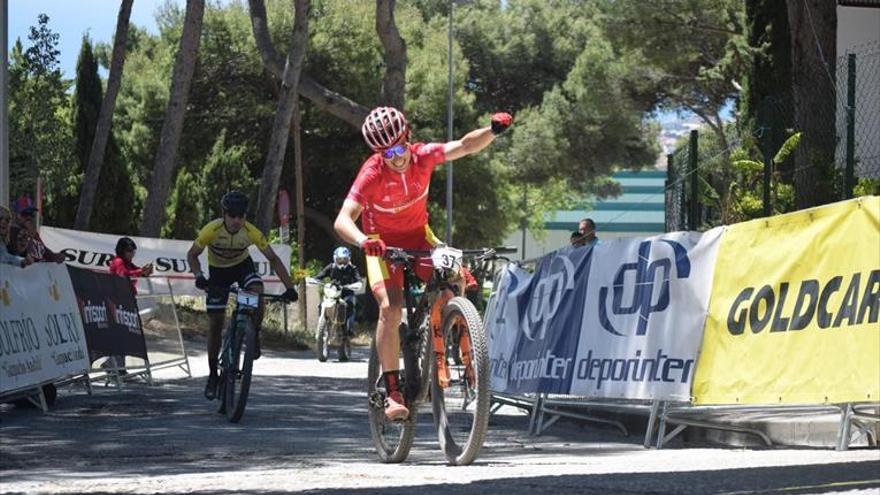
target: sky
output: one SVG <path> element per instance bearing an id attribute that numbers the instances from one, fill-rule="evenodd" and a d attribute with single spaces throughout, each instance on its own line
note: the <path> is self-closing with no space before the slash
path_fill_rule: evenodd
<path id="1" fill-rule="evenodd" d="M 83 34 L 89 34 L 93 42 L 111 42 L 115 31 L 120 2 L 116 0 L 6 0 L 8 4 L 8 44 L 10 51 L 16 39 L 20 38 L 26 47 L 31 26 L 36 25 L 38 13 L 46 13 L 49 17 L 49 27 L 60 35 L 59 46 L 61 54 L 61 68 L 66 78 L 73 78 L 75 74 L 76 62 Z M 154 15 L 157 9 L 168 0 L 134 0 L 130 22 L 151 32 L 158 33 Z M 183 0 L 169 0 L 175 3 L 183 4 Z"/>

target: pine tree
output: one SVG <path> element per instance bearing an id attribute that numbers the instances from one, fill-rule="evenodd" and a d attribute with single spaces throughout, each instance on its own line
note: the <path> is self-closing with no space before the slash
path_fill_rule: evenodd
<path id="1" fill-rule="evenodd" d="M 117 142 L 111 133 L 108 143 L 105 162 L 100 173 L 98 191 L 89 230 L 108 233 L 123 234 L 131 233 L 134 229 L 134 188 L 132 182 L 133 178 L 123 162 Z M 86 168 L 103 98 L 103 91 L 97 63 L 90 40 L 84 35 L 77 65 L 76 87 L 73 100 L 73 113 L 76 165 L 75 172 L 81 176 Z M 70 198 L 69 208 L 63 208 L 64 224 L 72 224 L 79 197 Z"/>

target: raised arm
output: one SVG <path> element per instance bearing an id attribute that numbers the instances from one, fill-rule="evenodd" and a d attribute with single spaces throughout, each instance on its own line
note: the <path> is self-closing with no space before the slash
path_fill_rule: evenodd
<path id="1" fill-rule="evenodd" d="M 490 126 L 474 130 L 468 133 L 460 139 L 446 143 L 444 149 L 446 159 L 452 161 L 481 151 L 485 148 L 494 140 L 495 136 L 503 132 L 512 124 L 513 120 L 512 115 L 505 113 L 496 113 L 492 117 Z"/>

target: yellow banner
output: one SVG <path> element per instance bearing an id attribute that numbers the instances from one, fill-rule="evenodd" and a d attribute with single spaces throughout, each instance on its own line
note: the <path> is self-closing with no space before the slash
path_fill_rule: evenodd
<path id="1" fill-rule="evenodd" d="M 730 226 L 723 236 L 717 259 L 703 343 L 695 374 L 693 391 L 695 404 L 805 404 L 880 401 L 880 197 L 871 196 L 770 218 L 756 220 Z"/>

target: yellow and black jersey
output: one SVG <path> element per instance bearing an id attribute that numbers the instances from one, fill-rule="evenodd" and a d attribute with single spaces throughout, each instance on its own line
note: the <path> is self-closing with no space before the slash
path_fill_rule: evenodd
<path id="1" fill-rule="evenodd" d="M 223 267 L 229 267 L 239 264 L 249 256 L 248 247 L 254 245 L 261 250 L 265 250 L 269 244 L 264 235 L 252 224 L 246 221 L 241 229 L 234 234 L 229 232 L 226 228 L 222 217 L 208 223 L 200 230 L 194 244 L 203 249 L 208 248 L 208 266 Z"/>

